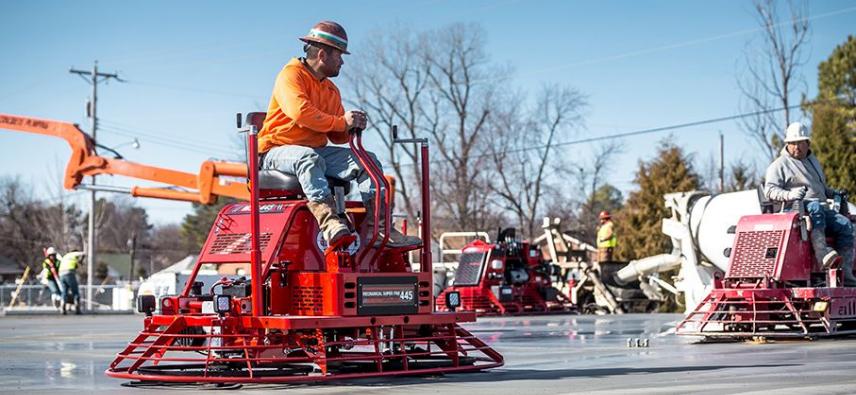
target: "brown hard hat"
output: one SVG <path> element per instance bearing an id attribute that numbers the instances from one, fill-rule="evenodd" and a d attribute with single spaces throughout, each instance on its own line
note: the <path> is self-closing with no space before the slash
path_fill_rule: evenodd
<path id="1" fill-rule="evenodd" d="M 347 50 L 348 41 L 345 29 L 338 23 L 330 21 L 322 21 L 313 26 L 307 34 L 306 36 L 300 38 L 300 40 L 306 43 L 320 43 L 340 50 L 346 54 L 350 54 Z"/>
<path id="2" fill-rule="evenodd" d="M 611 217 L 610 212 L 605 210 L 600 212 L 599 217 L 601 219 L 610 219 Z"/>

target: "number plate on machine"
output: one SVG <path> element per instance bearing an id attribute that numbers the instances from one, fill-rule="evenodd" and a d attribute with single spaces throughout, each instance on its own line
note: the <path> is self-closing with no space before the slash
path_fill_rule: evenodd
<path id="1" fill-rule="evenodd" d="M 418 313 L 417 279 L 414 275 L 406 277 L 364 277 L 358 279 L 357 292 L 358 300 L 357 315 L 380 315 L 413 314 Z"/>

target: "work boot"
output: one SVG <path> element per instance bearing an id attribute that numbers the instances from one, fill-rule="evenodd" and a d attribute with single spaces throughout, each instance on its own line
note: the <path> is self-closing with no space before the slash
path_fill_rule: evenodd
<path id="1" fill-rule="evenodd" d="M 76 315 L 80 315 L 82 314 L 80 304 L 81 303 L 77 302 L 75 304 L 75 313 Z"/>
<path id="2" fill-rule="evenodd" d="M 841 261 L 841 256 L 833 249 L 827 246 L 826 241 L 825 232 L 821 229 L 815 228 L 811 230 L 811 243 L 817 260 L 823 270 L 826 270 L 840 265 Z"/>
<path id="3" fill-rule="evenodd" d="M 62 315 L 66 315 L 67 313 L 67 303 L 64 302 L 64 301 L 62 302 L 61 313 Z"/>
<path id="4" fill-rule="evenodd" d="M 844 286 L 849 287 L 856 287 L 856 277 L 853 273 L 854 263 L 854 250 L 852 246 L 849 248 L 845 248 L 841 256 L 842 259 L 841 270 L 843 274 L 843 280 Z"/>
<path id="5" fill-rule="evenodd" d="M 343 237 L 351 234 L 345 221 L 337 215 L 334 205 L 332 197 L 329 197 L 322 202 L 307 202 L 307 206 L 317 221 L 324 237 L 329 245 L 333 244 Z"/>
<path id="6" fill-rule="evenodd" d="M 393 226 L 389 233 L 389 238 L 386 246 L 390 248 L 403 248 L 408 247 L 417 248 L 422 246 L 422 240 L 415 236 L 404 235 Z M 375 224 L 374 221 L 374 214 L 373 203 L 366 205 L 366 218 L 364 224 L 366 238 L 370 238 L 373 232 Z M 375 243 L 374 247 L 379 247 L 383 240 L 384 235 L 385 213 L 382 209 L 379 218 L 380 225 L 378 238 Z"/>

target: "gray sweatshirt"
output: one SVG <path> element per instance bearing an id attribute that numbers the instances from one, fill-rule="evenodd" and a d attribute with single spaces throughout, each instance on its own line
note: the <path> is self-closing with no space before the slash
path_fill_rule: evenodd
<path id="1" fill-rule="evenodd" d="M 826 185 L 826 179 L 822 169 L 815 155 L 810 151 L 805 159 L 800 160 L 792 157 L 784 147 L 779 156 L 769 166 L 766 171 L 764 188 L 765 196 L 769 199 L 775 201 L 786 201 L 789 190 L 805 186 L 808 190 L 804 199 L 814 199 L 823 201 L 832 196 L 832 192 Z"/>

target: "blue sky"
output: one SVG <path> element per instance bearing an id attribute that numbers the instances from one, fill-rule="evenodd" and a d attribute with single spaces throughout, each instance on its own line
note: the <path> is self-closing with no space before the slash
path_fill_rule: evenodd
<path id="1" fill-rule="evenodd" d="M 337 20 L 348 29 L 351 51 L 356 53 L 378 28 L 400 23 L 420 30 L 437 28 L 453 22 L 479 23 L 487 33 L 486 47 L 493 60 L 515 67 L 515 86 L 533 90 L 544 83 L 573 85 L 589 96 L 587 126 L 573 137 L 591 137 L 731 115 L 739 112 L 736 75 L 748 41 L 758 35 L 750 1 L 586 1 L 331 1 L 297 4 L 288 2 L 166 1 L 128 2 L 106 1 L 34 1 L 0 1 L 0 49 L 0 112 L 88 124 L 83 111 L 90 88 L 82 79 L 67 72 L 70 67 L 89 69 L 96 58 L 102 71 L 118 73 L 129 82 L 99 86 L 100 143 L 111 147 L 139 137 L 143 146 L 137 151 L 126 145 L 121 150 L 128 160 L 194 172 L 205 158 L 235 158 L 238 154 L 234 128 L 234 113 L 265 109 L 275 74 L 290 57 L 300 54 L 300 42 L 295 39 L 320 19 Z M 54 195 L 69 152 L 64 142 L 44 137 L 0 131 L 0 176 L 20 176 L 34 185 L 36 195 Z M 856 33 L 856 1 L 811 1 L 809 13 L 814 18 L 804 73 L 808 96 L 815 94 L 817 64 L 850 34 Z M 726 135 L 726 160 L 758 160 L 761 156 L 733 121 L 673 131 L 670 137 L 697 158 L 700 165 L 718 150 L 718 130 Z M 617 158 L 608 179 L 625 192 L 631 189 L 638 160 L 651 158 L 657 143 L 669 133 L 625 138 L 626 151 Z M 188 203 L 140 199 L 154 223 L 178 222 L 191 209 Z M 564 153 L 585 162 L 590 145 L 567 146 Z M 123 186 L 142 184 L 103 176 L 99 182 Z M 349 73 L 347 60 L 342 72 Z"/>

